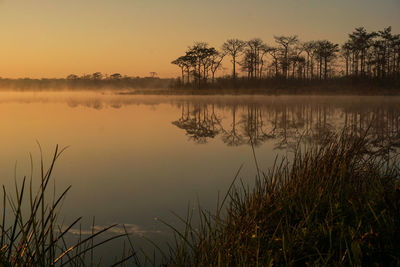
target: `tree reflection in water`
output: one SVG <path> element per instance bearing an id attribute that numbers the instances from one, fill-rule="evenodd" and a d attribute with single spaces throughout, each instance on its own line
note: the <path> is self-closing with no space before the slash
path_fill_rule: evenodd
<path id="1" fill-rule="evenodd" d="M 190 140 L 203 144 L 219 136 L 227 146 L 236 146 L 253 144 L 259 146 L 268 141 L 272 141 L 275 149 L 292 149 L 301 142 L 307 144 L 314 142 L 321 143 L 327 136 L 344 129 L 355 136 L 361 136 L 366 135 L 375 152 L 384 153 L 393 152 L 400 147 L 400 134 L 399 129 L 400 107 L 397 103 L 368 105 L 361 103 L 348 103 L 310 102 L 286 103 L 282 101 L 265 104 L 259 103 L 242 104 L 238 103 L 228 104 L 220 104 L 199 103 L 188 101 L 178 103 L 182 110 L 181 117 L 171 123 L 185 131 Z"/>
<path id="2" fill-rule="evenodd" d="M 237 129 L 237 124 L 241 124 L 236 122 L 236 116 L 237 106 L 233 105 L 231 109 L 232 109 L 232 122 L 229 127 L 226 128 L 226 129 L 219 124 L 221 126 L 222 138 L 223 142 L 229 146 L 238 146 L 243 144 L 244 140 L 244 138 L 240 131 L 240 130 Z"/>
<path id="3" fill-rule="evenodd" d="M 189 103 L 185 104 L 182 104 L 182 113 L 180 118 L 176 121 L 171 123 L 186 131 L 186 135 L 189 136 L 189 139 L 197 143 L 203 144 L 208 142 L 208 139 L 213 138 L 219 134 L 221 130 L 219 126 L 219 120 L 215 114 L 214 105 L 209 106 L 207 105 L 197 105 L 191 108 L 190 104 Z"/>

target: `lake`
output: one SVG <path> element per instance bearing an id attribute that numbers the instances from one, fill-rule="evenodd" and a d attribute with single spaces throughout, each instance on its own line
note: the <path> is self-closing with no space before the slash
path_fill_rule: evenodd
<path id="1" fill-rule="evenodd" d="M 170 235 L 168 228 L 154 218 L 160 218 L 177 226 L 179 221 L 172 211 L 185 217 L 188 209 L 196 209 L 197 203 L 209 210 L 215 210 L 217 199 L 223 197 L 241 166 L 239 177 L 245 185 L 253 185 L 257 174 L 256 162 L 261 171 L 270 168 L 276 159 L 291 153 L 296 146 L 320 141 L 345 127 L 350 131 L 358 135 L 368 134 L 372 144 L 378 149 L 385 151 L 396 149 L 400 144 L 400 97 L 368 96 L 259 96 L 252 95 L 228 96 L 196 96 L 124 95 L 107 92 L 0 92 L 0 114 L 1 129 L 0 176 L 6 188 L 13 188 L 15 178 L 20 184 L 24 175 L 31 177 L 30 152 L 33 159 L 33 181 L 39 184 L 40 144 L 43 154 L 45 166 L 49 165 L 55 146 L 68 147 L 57 162 L 53 177 L 56 190 L 60 194 L 67 186 L 73 185 L 62 206 L 64 223 L 71 222 L 77 217 L 84 216 L 80 230 L 74 227 L 73 233 L 89 233 L 93 217 L 98 228 L 115 223 L 125 224 L 141 246 L 146 247 L 139 237 L 143 235 L 163 243 Z M 113 233 L 121 231 L 118 227 Z M 256 156 L 255 161 L 252 146 Z"/>

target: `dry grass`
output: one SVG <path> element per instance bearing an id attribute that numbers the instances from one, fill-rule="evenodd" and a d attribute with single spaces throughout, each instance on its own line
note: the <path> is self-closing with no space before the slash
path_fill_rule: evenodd
<path id="1" fill-rule="evenodd" d="M 57 147 L 53 156 L 51 164 L 47 171 L 44 168 L 43 160 L 41 160 L 41 177 L 39 189 L 36 193 L 33 192 L 32 177 L 28 184 L 26 177 L 23 180 L 21 186 L 15 186 L 16 194 L 13 198 L 3 186 L 3 201 L 2 220 L 0 226 L 1 230 L 0 245 L 0 266 L 99 266 L 98 261 L 93 258 L 93 252 L 95 248 L 112 240 L 124 237 L 128 237 L 128 233 L 118 235 L 101 239 L 103 240 L 95 243 L 94 238 L 100 236 L 116 225 L 112 225 L 85 237 L 80 236 L 75 244 L 69 245 L 65 238 L 70 229 L 78 224 L 81 218 L 77 218 L 73 223 L 64 227 L 57 222 L 60 216 L 60 207 L 62 202 L 70 188 L 70 186 L 58 196 L 54 194 L 49 194 L 49 184 L 51 180 L 53 170 L 56 162 L 63 150 L 59 151 Z M 129 252 L 125 252 L 126 257 L 118 262 L 122 266 L 128 259 L 137 257 L 132 245 Z M 7 216 L 10 212 L 14 216 Z"/>
<path id="2" fill-rule="evenodd" d="M 250 266 L 299 265 L 324 266 L 361 265 L 398 266 L 400 262 L 400 189 L 399 160 L 374 154 L 369 148 L 367 139 L 342 134 L 341 136 L 329 136 L 323 145 L 309 147 L 303 150 L 297 149 L 293 158 L 277 162 L 274 167 L 259 176 L 256 186 L 251 191 L 244 186 L 230 188 L 228 193 L 226 210 L 221 208 L 215 214 L 199 209 L 200 225 L 191 224 L 193 213 L 182 219 L 186 230 L 182 232 L 173 228 L 176 234 L 176 242 L 172 245 L 168 256 L 163 260 L 173 266 Z M 224 205 L 224 200 L 219 207 Z"/>

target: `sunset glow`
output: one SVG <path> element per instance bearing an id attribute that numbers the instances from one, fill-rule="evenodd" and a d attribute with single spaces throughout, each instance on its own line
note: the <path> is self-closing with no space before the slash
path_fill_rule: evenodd
<path id="1" fill-rule="evenodd" d="M 208 1 L 122 0 L 90 0 L 84 1 L 68 0 L 2 0 L 0 4 L 0 77 L 31 77 L 35 78 L 48 77 L 62 78 L 72 73 L 80 75 L 97 71 L 110 74 L 117 72 L 131 76 L 148 76 L 150 72 L 157 72 L 160 77 L 179 77 L 179 69 L 169 63 L 181 54 L 194 41 L 205 41 L 218 48 L 226 39 L 234 37 L 247 40 L 258 36 L 268 43 L 273 43 L 273 35 L 297 34 L 301 40 L 328 39 L 341 44 L 353 29 L 361 25 L 372 31 L 391 25 L 395 33 L 400 31 L 400 2 L 395 0 L 374 1 L 370 0 L 334 1 L 319 1 L 315 0 L 303 1 L 262 1 L 256 0 L 246 1 L 232 0 Z"/>

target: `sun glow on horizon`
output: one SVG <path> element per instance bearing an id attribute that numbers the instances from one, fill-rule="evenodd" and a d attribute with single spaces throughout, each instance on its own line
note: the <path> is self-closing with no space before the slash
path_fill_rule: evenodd
<path id="1" fill-rule="evenodd" d="M 399 2 L 390 0 L 378 1 L 345 0 L 324 2 L 315 0 L 303 1 L 241 1 L 237 0 L 205 1 L 184 1 L 180 0 L 129 1 L 120 0 L 112 1 L 101 0 L 95 1 L 61 0 L 57 1 L 43 0 L 34 1 L 24 0 L 17 1 L 5 0 L 0 2 L 0 30 L 1 34 L 0 51 L 0 78 L 21 78 L 25 77 L 40 78 L 62 78 L 72 73 L 79 75 L 100 72 L 108 74 L 117 73 L 132 76 L 149 76 L 149 72 L 155 72 L 161 77 L 176 77 L 180 75 L 180 70 L 170 62 L 184 53 L 187 47 L 195 41 L 205 41 L 218 49 L 227 38 L 236 37 L 245 40 L 258 37 L 273 46 L 273 35 L 297 34 L 301 40 L 329 39 L 340 44 L 355 27 L 363 26 L 370 30 L 378 30 L 391 25 L 394 32 L 400 32 Z M 225 66 L 229 68 L 229 62 Z"/>

